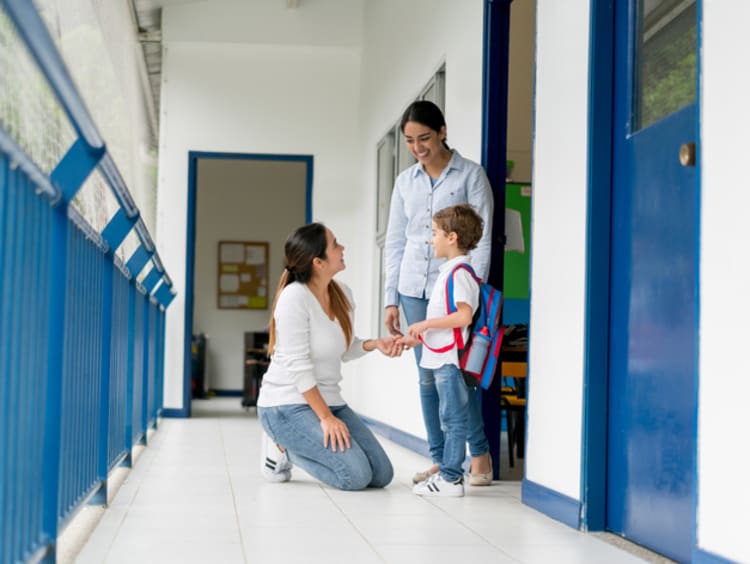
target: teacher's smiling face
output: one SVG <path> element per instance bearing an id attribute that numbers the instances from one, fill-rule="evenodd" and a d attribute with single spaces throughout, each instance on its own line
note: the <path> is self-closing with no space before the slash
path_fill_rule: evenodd
<path id="1" fill-rule="evenodd" d="M 428 166 L 437 160 L 443 159 L 446 152 L 448 152 L 443 143 L 446 136 L 446 129 L 444 125 L 439 132 L 423 124 L 413 121 L 408 121 L 404 126 L 403 133 L 408 150 L 423 166 Z"/>

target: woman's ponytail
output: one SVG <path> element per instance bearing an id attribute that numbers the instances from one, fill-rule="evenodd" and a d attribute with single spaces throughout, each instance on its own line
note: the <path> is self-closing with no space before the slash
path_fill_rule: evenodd
<path id="1" fill-rule="evenodd" d="M 277 303 L 283 289 L 289 284 L 294 281 L 294 275 L 287 265 L 282 272 L 272 306 L 271 310 L 269 328 L 268 356 L 270 357 L 273 353 L 275 346 L 275 311 Z"/>

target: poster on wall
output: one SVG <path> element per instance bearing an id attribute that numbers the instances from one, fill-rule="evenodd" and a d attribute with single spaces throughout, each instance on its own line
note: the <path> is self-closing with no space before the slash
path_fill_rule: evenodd
<path id="1" fill-rule="evenodd" d="M 218 246 L 218 263 L 217 308 L 222 309 L 268 309 L 268 276 L 269 242 L 219 241 Z"/>

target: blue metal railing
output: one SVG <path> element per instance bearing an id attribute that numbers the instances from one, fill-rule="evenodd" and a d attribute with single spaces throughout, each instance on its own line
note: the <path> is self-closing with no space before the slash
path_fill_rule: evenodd
<path id="1" fill-rule="evenodd" d="M 122 264 L 118 261 L 112 265 L 113 271 L 112 329 L 110 351 L 110 364 L 109 423 L 107 470 L 109 471 L 122 461 L 129 453 L 129 444 L 126 438 L 126 416 L 129 375 L 133 373 L 128 361 L 131 348 L 129 338 L 129 319 L 128 315 L 130 299 L 129 289 L 132 285 L 130 275 L 124 268 Z"/>
<path id="2" fill-rule="evenodd" d="M 61 529 L 88 500 L 106 503 L 108 474 L 117 464 L 128 462 L 133 443 L 146 440 L 148 427 L 155 427 L 162 406 L 165 312 L 174 297 L 171 282 L 133 200 L 33 3 L 26 0 L 0 0 L 0 9 L 9 17 L 70 121 L 77 138 L 49 175 L 0 126 L 0 564 L 30 561 L 55 561 L 55 543 Z M 69 204 L 94 169 L 103 177 L 120 208 L 99 234 Z M 140 243 L 125 265 L 114 254 L 131 231 Z"/>
<path id="3" fill-rule="evenodd" d="M 134 310 L 134 318 L 133 329 L 134 339 L 133 360 L 134 372 L 139 376 L 133 379 L 132 390 L 132 413 L 130 445 L 136 444 L 143 441 L 146 434 L 146 429 L 143 421 L 144 407 L 143 409 L 145 364 L 147 343 L 145 336 L 145 318 L 146 298 L 141 284 L 136 284 L 133 292 Z"/>

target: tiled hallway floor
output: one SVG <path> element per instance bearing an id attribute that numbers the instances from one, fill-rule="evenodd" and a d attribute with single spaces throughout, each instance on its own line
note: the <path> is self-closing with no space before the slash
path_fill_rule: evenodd
<path id="1" fill-rule="evenodd" d="M 296 467 L 291 483 L 271 484 L 261 479 L 259 467 L 260 426 L 253 410 L 246 412 L 239 407 L 239 398 L 207 400 L 194 408 L 194 418 L 186 420 L 164 419 L 75 561 L 81 563 L 227 563 L 291 564 L 448 563 L 626 563 L 643 561 L 595 537 L 575 531 L 520 503 L 520 482 L 498 482 L 487 488 L 468 488 L 465 498 L 425 499 L 412 495 L 410 478 L 414 471 L 426 467 L 426 459 L 386 440 L 382 441 L 394 464 L 396 475 L 392 484 L 384 490 L 341 492 L 321 485 Z"/>

